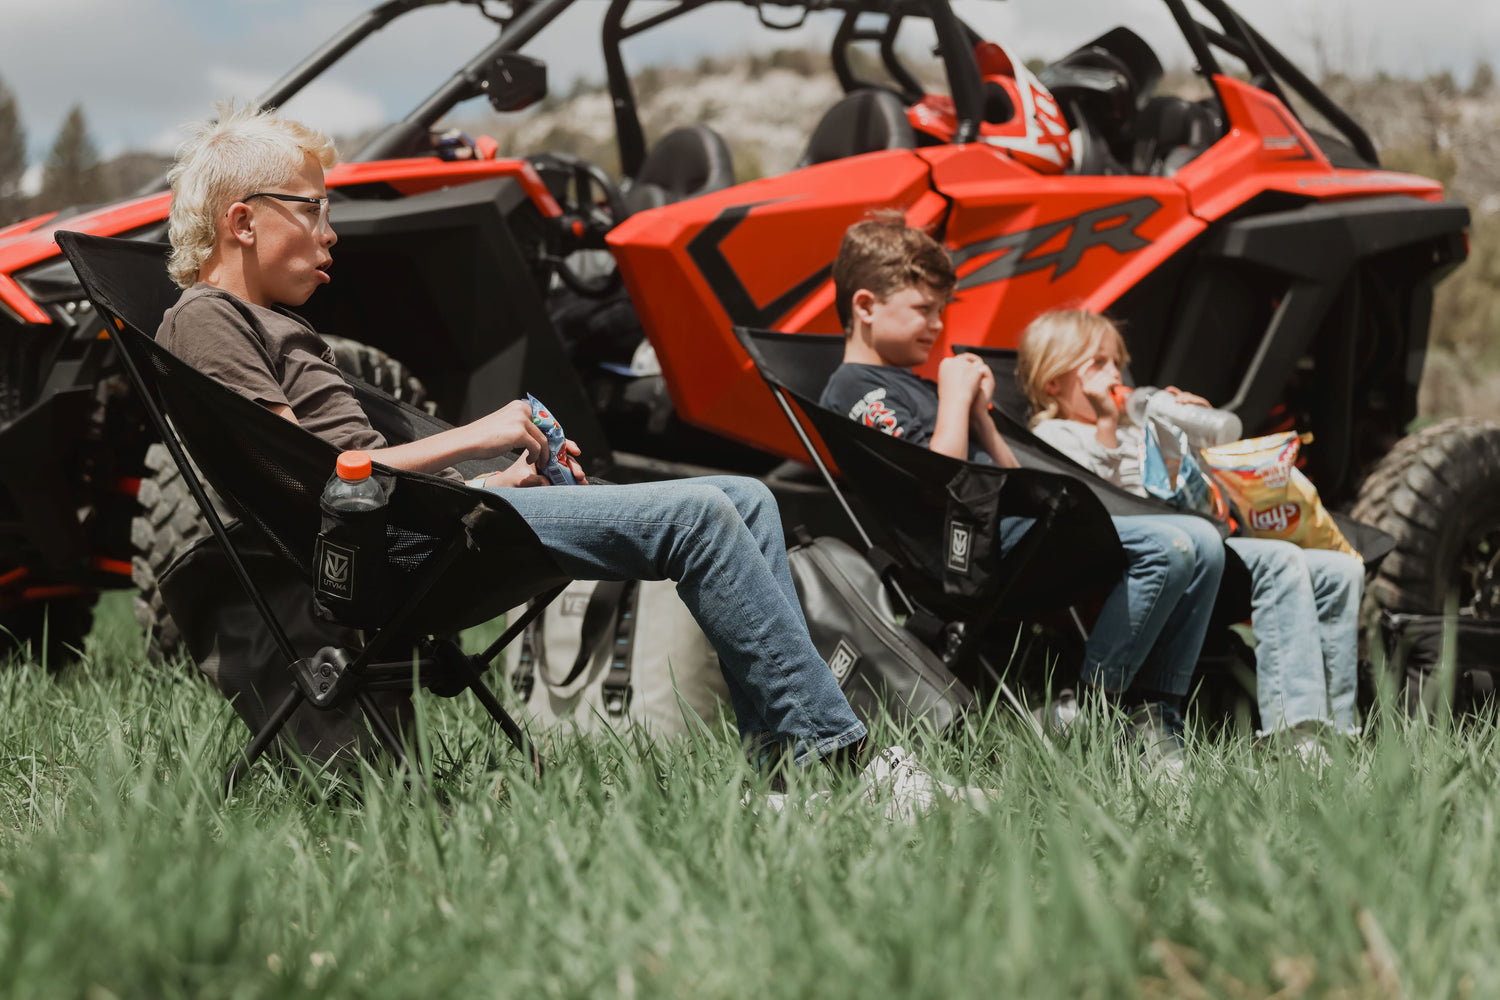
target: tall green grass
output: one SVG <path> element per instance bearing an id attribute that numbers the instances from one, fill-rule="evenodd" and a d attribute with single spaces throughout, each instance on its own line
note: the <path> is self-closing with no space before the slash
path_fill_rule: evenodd
<path id="1" fill-rule="evenodd" d="M 227 705 L 185 669 L 148 666 L 120 607 L 108 608 L 82 663 L 53 676 L 26 662 L 0 672 L 0 997 L 816 996 L 1191 997 L 1500 996 L 1495 728 L 1414 727 L 1383 719 L 1364 743 L 1332 747 L 1333 765 L 1318 777 L 1227 734 L 1196 747 L 1194 776 L 1181 787 L 1148 784 L 1097 724 L 1047 750 L 998 714 L 958 740 L 922 748 L 935 771 L 1000 790 L 990 815 L 945 807 L 913 826 L 889 826 L 849 783 L 836 787 L 825 809 L 779 814 L 743 807 L 766 788 L 745 766 L 727 728 L 697 740 L 553 737 L 547 780 L 533 785 L 467 700 L 422 702 L 424 734 L 436 777 L 427 793 L 387 773 L 300 783 L 261 764 L 228 804 L 218 802 L 216 779 L 245 735 Z M 793 791 L 812 792 L 814 775 L 797 776 Z M 921 734 L 883 733 L 888 742 L 911 742 Z"/>

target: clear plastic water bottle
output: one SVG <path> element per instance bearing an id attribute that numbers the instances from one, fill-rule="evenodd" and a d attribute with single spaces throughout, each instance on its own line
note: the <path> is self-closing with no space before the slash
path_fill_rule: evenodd
<path id="1" fill-rule="evenodd" d="M 528 393 L 525 398 L 532 408 L 533 423 L 542 430 L 547 439 L 549 447 L 549 458 L 543 469 L 539 470 L 552 485 L 576 485 L 576 480 L 571 471 L 557 460 L 566 440 L 565 433 L 548 409 L 535 397 Z"/>
<path id="2" fill-rule="evenodd" d="M 371 456 L 361 451 L 345 451 L 338 456 L 335 475 L 328 481 L 321 498 L 322 523 L 315 551 L 316 594 L 320 613 L 336 621 L 359 627 L 378 626 L 386 558 L 386 490 L 372 474 Z"/>
<path id="3" fill-rule="evenodd" d="M 1144 429 L 1148 418 L 1155 417 L 1181 429 L 1186 433 L 1191 446 L 1195 448 L 1212 447 L 1241 439 L 1243 435 L 1242 423 L 1239 417 L 1231 411 L 1179 402 L 1172 394 L 1158 388 L 1146 386 L 1136 388 L 1126 400 L 1126 411 L 1132 423 Z"/>

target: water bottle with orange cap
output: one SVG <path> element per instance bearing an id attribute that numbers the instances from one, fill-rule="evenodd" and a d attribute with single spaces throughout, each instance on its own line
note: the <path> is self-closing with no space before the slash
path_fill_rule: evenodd
<path id="1" fill-rule="evenodd" d="M 334 476 L 329 480 L 321 497 L 322 523 L 315 551 L 316 594 L 320 612 L 326 617 L 353 626 L 375 626 L 378 620 L 386 555 L 385 525 L 386 491 L 372 473 L 371 457 L 363 451 L 345 451 L 339 455 Z"/>

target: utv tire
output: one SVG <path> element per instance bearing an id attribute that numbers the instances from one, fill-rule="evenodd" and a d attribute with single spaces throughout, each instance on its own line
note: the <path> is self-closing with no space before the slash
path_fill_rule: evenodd
<path id="1" fill-rule="evenodd" d="M 146 454 L 147 475 L 142 481 L 137 499 L 144 511 L 132 521 L 131 538 L 135 553 L 132 562 L 132 579 L 138 589 L 134 603 L 134 617 L 146 634 L 148 654 L 159 662 L 169 660 L 183 650 L 180 633 L 165 606 L 157 581 L 171 563 L 192 544 L 212 533 L 164 444 L 150 444 Z M 378 349 L 342 338 L 326 337 L 340 369 L 363 380 L 412 405 L 435 412 L 435 405 L 428 400 L 425 386 L 398 361 Z M 224 506 L 210 488 L 209 495 L 221 517 L 229 517 Z"/>
<path id="2" fill-rule="evenodd" d="M 425 385 L 402 363 L 379 349 L 340 337 L 324 336 L 325 340 L 333 351 L 336 363 L 342 371 L 373 385 L 389 395 L 432 414 L 437 412 L 436 404 L 429 400 Z"/>
<path id="3" fill-rule="evenodd" d="M 132 579 L 138 589 L 134 601 L 134 617 L 145 633 L 148 655 L 159 662 L 171 659 L 181 649 L 181 635 L 164 604 L 157 582 L 173 560 L 195 542 L 211 534 L 210 529 L 165 445 L 155 442 L 148 447 L 145 458 L 147 474 L 143 479 L 137 498 L 143 512 L 132 521 L 131 540 L 135 553 L 132 559 Z M 216 495 L 210 489 L 210 497 L 222 518 L 229 516 Z"/>
<path id="4" fill-rule="evenodd" d="M 1485 619 L 1500 619 L 1500 422 L 1461 418 L 1444 421 L 1400 441 L 1365 481 L 1351 515 L 1377 526 L 1396 538 L 1396 548 L 1381 565 L 1369 591 L 1375 602 L 1387 610 L 1431 614 L 1442 614 L 1454 596 L 1459 610 Z"/>

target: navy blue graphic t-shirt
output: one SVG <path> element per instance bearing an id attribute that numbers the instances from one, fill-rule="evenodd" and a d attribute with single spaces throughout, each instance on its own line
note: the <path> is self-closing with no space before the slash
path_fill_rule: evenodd
<path id="1" fill-rule="evenodd" d="M 831 375 L 819 400 L 821 406 L 843 414 L 856 421 L 925 448 L 929 447 L 938 415 L 938 389 L 935 382 L 922 378 L 906 368 L 850 363 L 844 363 Z M 969 461 L 992 464 L 992 458 L 971 440 L 969 451 Z"/>

